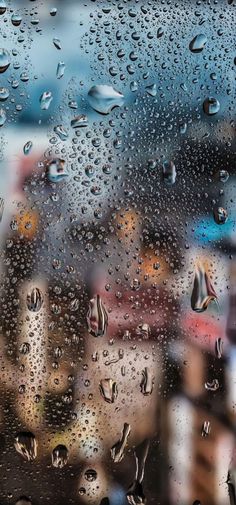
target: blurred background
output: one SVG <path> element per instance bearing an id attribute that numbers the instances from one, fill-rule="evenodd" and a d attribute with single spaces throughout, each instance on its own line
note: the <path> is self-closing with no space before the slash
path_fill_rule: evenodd
<path id="1" fill-rule="evenodd" d="M 236 362 L 235 95 L 235 0 L 126 0 L 120 1 L 0 0 L 0 134 L 1 138 L 0 231 L 1 310 L 0 325 L 1 394 L 0 425 L 1 505 L 77 504 L 235 505 Z"/>

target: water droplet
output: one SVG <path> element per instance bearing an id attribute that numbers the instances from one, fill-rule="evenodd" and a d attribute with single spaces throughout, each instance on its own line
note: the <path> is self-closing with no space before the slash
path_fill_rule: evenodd
<path id="1" fill-rule="evenodd" d="M 128 437 L 129 437 L 131 429 L 130 425 L 128 423 L 124 423 L 124 426 L 122 432 L 121 437 L 117 443 L 115 443 L 111 449 L 111 456 L 114 462 L 117 463 L 121 461 L 124 457 L 124 451 L 127 444 Z"/>
<path id="2" fill-rule="evenodd" d="M 68 174 L 65 168 L 65 161 L 57 158 L 58 159 L 54 159 L 47 163 L 46 167 L 47 177 L 50 182 L 55 183 L 61 182 L 64 178 L 68 177 Z"/>
<path id="3" fill-rule="evenodd" d="M 219 101 L 216 98 L 212 97 L 208 97 L 210 98 L 206 98 L 203 104 L 203 108 L 204 112 L 208 115 L 215 115 L 220 109 L 220 105 Z"/>
<path id="4" fill-rule="evenodd" d="M 173 161 L 165 161 L 163 164 L 163 178 L 164 182 L 168 185 L 172 185 L 175 183 L 176 177 L 176 169 L 174 164 Z"/>
<path id="5" fill-rule="evenodd" d="M 0 199 L 0 223 L 1 223 L 3 215 L 4 209 L 4 200 L 1 196 Z"/>
<path id="6" fill-rule="evenodd" d="M 190 51 L 194 53 L 200 53 L 204 48 L 207 41 L 207 37 L 205 35 L 201 34 L 197 35 L 196 35 L 190 43 L 189 46 Z"/>
<path id="7" fill-rule="evenodd" d="M 105 378 L 107 379 L 102 379 L 99 386 L 100 392 L 105 401 L 109 403 L 114 403 L 115 399 L 116 400 L 118 393 L 117 385 L 116 382 L 109 378 Z"/>
<path id="8" fill-rule="evenodd" d="M 213 379 L 212 381 L 208 382 L 205 383 L 205 389 L 211 391 L 215 391 L 219 389 L 219 383 L 218 379 Z"/>
<path id="9" fill-rule="evenodd" d="M 192 294 L 191 299 L 191 309 L 197 312 L 202 312 L 206 310 L 208 306 L 211 301 L 217 301 L 217 296 L 206 272 L 203 266 L 199 263 L 196 267 L 195 272 L 194 282 Z"/>
<path id="10" fill-rule="evenodd" d="M 88 330 L 90 334 L 96 337 L 104 336 L 106 332 L 108 324 L 108 317 L 107 313 L 100 296 L 95 294 L 95 297 L 90 300 L 88 313 L 87 316 L 87 320 Z"/>
<path id="11" fill-rule="evenodd" d="M 25 343 L 22 343 L 19 349 L 20 353 L 24 355 L 27 355 L 30 351 L 30 344 L 27 342 L 23 342 Z"/>
<path id="12" fill-rule="evenodd" d="M 57 8 L 55 7 L 50 10 L 50 14 L 52 17 L 56 16 L 57 12 Z"/>
<path id="13" fill-rule="evenodd" d="M 97 478 L 97 474 L 96 470 L 95 470 L 91 468 L 90 468 L 86 470 L 84 474 L 85 475 L 85 479 L 89 482 L 92 482 L 96 480 Z"/>
<path id="14" fill-rule="evenodd" d="M 43 302 L 43 297 L 42 293 L 40 289 L 36 287 L 37 288 L 33 288 L 27 295 L 27 304 L 28 310 L 32 311 L 33 312 L 37 312 L 41 309 Z"/>
<path id="15" fill-rule="evenodd" d="M 64 125 L 58 125 L 54 127 L 54 131 L 58 136 L 60 139 L 60 140 L 64 141 L 67 140 L 68 136 L 68 133 L 63 126 Z"/>
<path id="16" fill-rule="evenodd" d="M 52 93 L 49 91 L 45 91 L 40 97 L 40 106 L 42 110 L 48 110 L 49 106 L 50 106 L 51 102 L 53 99 Z"/>
<path id="17" fill-rule="evenodd" d="M 86 115 L 82 114 L 81 115 L 75 116 L 71 121 L 71 126 L 76 129 L 76 128 L 81 127 L 87 127 L 88 125 L 88 119 Z"/>
<path id="18" fill-rule="evenodd" d="M 126 493 L 127 500 L 130 505 L 134 505 L 138 504 L 141 505 L 145 505 L 146 501 L 146 498 L 144 494 L 142 484 L 144 476 L 145 467 L 146 459 L 148 454 L 149 446 L 149 440 L 145 440 L 141 446 L 141 450 L 138 456 L 137 450 L 134 451 L 136 465 L 135 478 L 133 482 L 129 488 L 127 494 Z"/>
<path id="19" fill-rule="evenodd" d="M 201 433 L 202 437 L 207 437 L 210 433 L 211 429 L 211 425 L 209 421 L 204 421 L 203 425 L 202 426 L 202 431 Z"/>
<path id="20" fill-rule="evenodd" d="M 0 15 L 3 15 L 6 11 L 6 1 L 4 0 L 0 0 Z"/>
<path id="21" fill-rule="evenodd" d="M 140 323 L 137 328 L 136 331 L 137 336 L 143 338 L 141 339 L 147 340 L 149 338 L 150 334 L 150 326 L 146 323 Z M 126 337 L 128 337 L 128 335 L 126 332 Z"/>
<path id="22" fill-rule="evenodd" d="M 117 91 L 111 86 L 105 85 L 96 85 L 91 88 L 88 93 L 88 101 L 91 107 L 97 112 L 104 114 L 109 114 L 114 107 L 119 107 L 123 105 L 124 101 L 124 95 Z"/>
<path id="23" fill-rule="evenodd" d="M 226 210 L 222 207 L 218 207 L 214 209 L 213 214 L 215 222 L 220 225 L 224 224 L 227 220 L 228 218 L 228 214 Z"/>
<path id="24" fill-rule="evenodd" d="M 57 468 L 63 468 L 68 462 L 68 450 L 66 446 L 64 445 L 60 445 L 60 444 L 54 448 L 52 452 L 52 465 Z"/>
<path id="25" fill-rule="evenodd" d="M 62 46 L 61 48 L 61 44 L 60 39 L 57 38 L 53 38 L 53 43 L 55 47 L 59 50 L 61 50 Z"/>
<path id="26" fill-rule="evenodd" d="M 21 496 L 15 503 L 15 505 L 32 505 L 32 503 L 30 499 L 24 496 Z"/>
<path id="27" fill-rule="evenodd" d="M 19 14 L 12 14 L 11 21 L 13 25 L 17 27 L 20 26 L 20 25 L 22 21 L 22 16 Z"/>
<path id="28" fill-rule="evenodd" d="M 9 97 L 9 91 L 8 89 L 4 87 L 0 87 L 0 101 L 4 101 L 8 99 L 7 98 Z"/>
<path id="29" fill-rule="evenodd" d="M 145 395 L 149 395 L 152 393 L 153 389 L 153 378 L 148 367 L 145 367 L 144 371 L 143 369 L 142 372 L 142 379 L 140 384 L 141 392 Z"/>
<path id="30" fill-rule="evenodd" d="M 4 73 L 8 68 L 10 64 L 10 56 L 8 51 L 2 48 L 0 48 L 0 73 Z"/>
<path id="31" fill-rule="evenodd" d="M 229 172 L 226 170 L 219 170 L 219 172 L 217 174 L 220 181 L 220 182 L 225 183 L 226 183 L 229 177 Z"/>
<path id="32" fill-rule="evenodd" d="M 57 68 L 56 76 L 58 80 L 59 79 L 62 78 L 64 75 L 65 70 L 66 66 L 64 62 L 59 62 Z"/>
<path id="33" fill-rule="evenodd" d="M 29 461 L 33 461 L 36 458 L 37 454 L 37 442 L 35 437 L 33 433 L 29 432 L 21 432 L 16 436 L 15 441 L 15 443 L 14 443 L 16 451 L 23 456 L 23 458 Z"/>
<path id="34" fill-rule="evenodd" d="M 29 154 L 31 150 L 33 145 L 32 141 L 29 141 L 24 145 L 23 150 L 24 154 L 27 155 Z"/>
<path id="35" fill-rule="evenodd" d="M 220 359 L 222 357 L 223 351 L 223 342 L 221 337 L 217 338 L 217 339 L 215 343 L 215 353 L 217 358 Z"/>
<path id="36" fill-rule="evenodd" d="M 152 85 L 145 86 L 147 87 L 145 88 L 147 92 L 150 96 L 155 97 L 157 93 L 157 91 L 156 84 L 152 84 Z"/>
<path id="37" fill-rule="evenodd" d="M 4 110 L 5 109 L 0 109 L 0 127 L 1 127 L 5 124 L 6 120 L 6 114 Z"/>
<path id="38" fill-rule="evenodd" d="M 130 90 L 133 92 L 137 91 L 138 87 L 138 85 L 136 81 L 132 81 L 130 84 Z"/>

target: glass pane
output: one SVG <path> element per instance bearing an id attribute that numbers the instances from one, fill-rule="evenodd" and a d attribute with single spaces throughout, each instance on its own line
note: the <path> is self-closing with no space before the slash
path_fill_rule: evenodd
<path id="1" fill-rule="evenodd" d="M 235 0 L 66 0 L 0 0 L 1 43 L 0 48 L 0 114 L 1 158 L 0 212 L 1 328 L 0 499 L 1 505 L 127 505 L 236 505 L 235 411 L 236 401 L 236 359 L 235 98 Z"/>

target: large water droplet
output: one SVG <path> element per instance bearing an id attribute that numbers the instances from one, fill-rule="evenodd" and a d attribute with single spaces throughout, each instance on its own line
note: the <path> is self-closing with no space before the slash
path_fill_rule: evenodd
<path id="1" fill-rule="evenodd" d="M 4 0 L 0 0 L 0 15 L 3 15 L 6 11 L 6 1 Z"/>
<path id="2" fill-rule="evenodd" d="M 142 371 L 142 376 L 141 385 L 140 383 L 141 392 L 145 395 L 149 395 L 152 393 L 153 389 L 153 378 L 151 375 L 151 373 L 148 367 L 144 367 L 146 368 Z"/>
<path id="3" fill-rule="evenodd" d="M 65 168 L 65 161 L 61 159 L 54 159 L 49 162 L 48 162 L 46 167 L 47 177 L 50 182 L 56 183 L 61 182 L 64 178 L 68 177 L 68 173 Z"/>
<path id="4" fill-rule="evenodd" d="M 128 423 L 124 423 L 124 425 L 121 436 L 120 440 L 116 443 L 115 443 L 111 449 L 111 456 L 114 462 L 116 463 L 121 462 L 124 456 L 124 451 L 127 444 L 128 437 L 130 433 L 131 429 L 130 425 Z"/>
<path id="5" fill-rule="evenodd" d="M 2 48 L 0 48 L 0 73 L 4 73 L 8 68 L 10 64 L 10 56 L 8 51 Z"/>
<path id="6" fill-rule="evenodd" d="M 207 41 L 207 37 L 203 34 L 198 34 L 200 35 L 196 35 L 192 40 L 189 45 L 189 49 L 194 53 L 200 53 L 204 48 Z"/>
<path id="7" fill-rule="evenodd" d="M 107 114 L 111 112 L 114 107 L 119 107 L 123 105 L 124 101 L 124 95 L 117 91 L 111 86 L 105 85 L 96 85 L 91 88 L 88 93 L 88 101 L 91 107 L 96 111 L 102 114 Z"/>
<path id="8" fill-rule="evenodd" d="M 24 459 L 29 460 L 27 461 L 32 461 L 36 458 L 37 454 L 37 442 L 35 437 L 33 433 L 29 432 L 21 432 L 16 436 L 14 445 L 18 453 L 22 455 Z"/>
<path id="9" fill-rule="evenodd" d="M 35 287 L 27 294 L 27 306 L 29 310 L 33 312 L 37 312 L 41 309 L 43 302 L 43 296 L 41 291 L 39 288 Z"/>
<path id="10" fill-rule="evenodd" d="M 95 470 L 91 468 L 90 468 L 86 470 L 84 474 L 85 475 L 85 479 L 89 482 L 94 482 L 97 478 L 97 474 L 96 470 Z"/>
<path id="11" fill-rule="evenodd" d="M 191 299 L 191 309 L 197 312 L 202 312 L 206 310 L 208 306 L 211 301 L 217 301 L 217 296 L 207 274 L 204 269 L 203 265 L 199 264 L 196 266 L 195 273 L 194 282 L 192 294 Z"/>
<path id="12" fill-rule="evenodd" d="M 227 220 L 228 218 L 228 214 L 226 210 L 222 207 L 218 207 L 214 209 L 213 214 L 215 222 L 220 225 L 224 224 Z"/>
<path id="13" fill-rule="evenodd" d="M 4 101 L 8 99 L 7 98 L 9 97 L 9 91 L 8 89 L 4 87 L 0 87 L 0 101 Z"/>
<path id="14" fill-rule="evenodd" d="M 65 70 L 66 66 L 64 62 L 59 62 L 57 68 L 56 76 L 58 80 L 59 79 L 62 78 L 64 75 Z"/>
<path id="15" fill-rule="evenodd" d="M 173 161 L 165 161 L 163 164 L 163 178 L 164 182 L 168 185 L 172 185 L 175 183 L 176 177 L 176 169 L 174 164 Z"/>
<path id="16" fill-rule="evenodd" d="M 5 110 L 1 108 L 0 111 L 0 127 L 1 127 L 5 124 L 6 120 L 6 115 Z"/>
<path id="17" fill-rule="evenodd" d="M 68 462 L 68 450 L 66 446 L 64 445 L 60 445 L 60 444 L 54 448 L 52 452 L 52 465 L 57 468 L 61 468 L 65 466 Z"/>
<path id="18" fill-rule="evenodd" d="M 204 112 L 208 115 L 215 115 L 220 109 L 220 105 L 219 101 L 216 98 L 212 97 L 208 97 L 210 98 L 206 98 L 203 104 L 203 108 Z"/>
<path id="19" fill-rule="evenodd" d="M 109 378 L 101 379 L 99 389 L 100 387 L 100 392 L 105 401 L 109 403 L 114 403 L 115 399 L 117 398 L 118 392 L 117 386 L 116 382 Z"/>
<path id="20" fill-rule="evenodd" d="M 52 93 L 49 91 L 45 91 L 40 97 L 40 106 L 42 110 L 48 110 L 49 106 L 50 106 L 51 102 L 53 99 Z"/>
<path id="21" fill-rule="evenodd" d="M 87 316 L 87 320 L 88 330 L 90 334 L 96 337 L 104 336 L 106 332 L 108 324 L 108 316 L 105 308 L 101 299 L 100 295 L 95 295 L 93 299 L 90 300 L 89 304 L 89 308 Z"/>

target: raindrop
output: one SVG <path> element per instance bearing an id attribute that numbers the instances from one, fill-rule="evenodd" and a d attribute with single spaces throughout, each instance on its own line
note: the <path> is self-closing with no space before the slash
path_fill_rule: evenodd
<path id="1" fill-rule="evenodd" d="M 124 95 L 117 91 L 111 86 L 105 85 L 96 85 L 91 88 L 88 93 L 88 101 L 91 107 L 97 112 L 104 114 L 109 114 L 114 107 L 121 107 L 124 103 Z"/>
<path id="2" fill-rule="evenodd" d="M 124 451 L 127 444 L 127 441 L 130 434 L 131 428 L 129 424 L 124 422 L 124 426 L 122 432 L 121 437 L 117 443 L 115 443 L 111 449 L 111 456 L 114 462 L 116 463 L 121 462 L 124 456 Z"/>
<path id="3" fill-rule="evenodd" d="M 147 92 L 150 96 L 155 97 L 157 93 L 156 84 L 152 84 L 152 85 L 145 86 L 147 87 L 145 88 Z"/>
<path id="4" fill-rule="evenodd" d="M 50 14 L 52 17 L 56 16 L 57 12 L 57 8 L 55 7 L 50 10 Z"/>
<path id="5" fill-rule="evenodd" d="M 0 109 L 0 127 L 1 127 L 5 124 L 6 120 L 6 114 L 4 110 L 5 109 Z"/>
<path id="6" fill-rule="evenodd" d="M 141 392 L 145 395 L 149 395 L 152 393 L 153 389 L 153 378 L 148 367 L 144 367 L 146 368 L 142 371 L 142 379 L 140 384 Z"/>
<path id="7" fill-rule="evenodd" d="M 220 104 L 218 100 L 216 98 L 210 97 L 204 100 L 203 107 L 204 112 L 208 115 L 214 115 L 219 112 L 220 108 Z"/>
<path id="8" fill-rule="evenodd" d="M 0 15 L 4 14 L 6 11 L 6 1 L 4 0 L 0 0 Z"/>
<path id="9" fill-rule="evenodd" d="M 99 385 L 100 392 L 105 401 L 109 403 L 114 403 L 118 395 L 118 391 L 116 382 L 109 378 L 105 378 L 107 379 L 102 379 L 100 382 L 100 387 Z"/>
<path id="10" fill-rule="evenodd" d="M 211 391 L 215 391 L 219 389 L 219 383 L 218 379 L 213 379 L 212 381 L 208 382 L 205 383 L 205 389 Z"/>
<path id="11" fill-rule="evenodd" d="M 198 35 L 197 34 L 191 42 L 190 41 L 189 47 L 190 51 L 194 53 L 200 53 L 204 48 L 207 41 L 207 37 L 205 35 L 201 34 Z"/>
<path id="12" fill-rule="evenodd" d="M 84 474 L 85 475 L 85 479 L 89 482 L 92 482 L 96 480 L 97 478 L 97 474 L 96 470 L 95 470 L 91 468 L 90 468 L 86 470 Z"/>
<path id="13" fill-rule="evenodd" d="M 61 50 L 62 46 L 61 48 L 61 43 L 60 39 L 56 38 L 53 38 L 53 43 L 55 47 L 59 50 Z"/>
<path id="14" fill-rule="evenodd" d="M 31 150 L 33 145 L 32 141 L 29 141 L 24 145 L 23 150 L 24 154 L 27 155 L 29 154 Z"/>
<path id="15" fill-rule="evenodd" d="M 36 287 L 37 288 L 33 288 L 27 295 L 27 304 L 28 310 L 32 311 L 33 312 L 37 312 L 41 309 L 43 302 L 43 297 L 42 293 L 40 289 Z"/>
<path id="16" fill-rule="evenodd" d="M 40 97 L 40 104 L 41 110 L 48 110 L 49 106 L 50 106 L 51 102 L 53 99 L 52 93 L 49 91 L 45 91 Z"/>
<path id="17" fill-rule="evenodd" d="M 88 125 L 88 119 L 86 115 L 82 114 L 77 116 L 76 116 L 71 120 L 71 124 L 72 128 L 76 128 L 75 129 L 79 127 L 87 127 Z"/>
<path id="18" fill-rule="evenodd" d="M 29 461 L 33 461 L 36 458 L 37 454 L 37 442 L 35 436 L 30 432 L 21 432 L 16 436 L 15 441 L 15 443 L 14 443 L 16 451 L 23 456 L 23 458 Z"/>
<path id="19" fill-rule="evenodd" d="M 68 136 L 68 133 L 63 126 L 64 125 L 58 125 L 54 127 L 54 131 L 58 136 L 60 139 L 60 140 L 64 141 L 67 140 Z"/>
<path id="20" fill-rule="evenodd" d="M 8 89 L 4 87 L 0 87 L 0 101 L 4 101 L 8 99 L 7 98 L 9 97 L 9 91 Z"/>
<path id="21" fill-rule="evenodd" d="M 220 181 L 220 182 L 225 183 L 226 183 L 229 177 L 229 172 L 226 170 L 219 170 L 219 172 L 217 174 Z"/>
<path id="22" fill-rule="evenodd" d="M 58 80 L 59 79 L 62 78 L 64 75 L 65 70 L 66 66 L 64 62 L 59 62 L 57 68 L 56 76 Z"/>
<path id="23" fill-rule="evenodd" d="M 214 209 L 213 214 L 215 222 L 220 225 L 224 224 L 227 220 L 228 218 L 228 214 L 226 210 L 222 207 L 218 207 Z"/>
<path id="24" fill-rule="evenodd" d="M 203 426 L 202 424 L 202 429 L 201 433 L 202 437 L 207 437 L 210 433 L 211 429 L 211 425 L 209 421 L 204 421 Z"/>
<path id="25" fill-rule="evenodd" d="M 55 183 L 61 182 L 62 180 L 68 176 L 68 174 L 66 170 L 65 169 L 65 161 L 61 159 L 52 159 L 51 161 L 47 163 L 46 168 L 47 177 L 50 182 Z"/>
<path id="26" fill-rule="evenodd" d="M 10 64 L 10 56 L 8 51 L 2 48 L 0 48 L 0 73 L 4 73 L 8 68 Z"/>
<path id="27" fill-rule="evenodd" d="M 12 14 L 11 21 L 13 25 L 17 27 L 20 26 L 20 25 L 22 21 L 22 16 L 18 14 Z"/>
<path id="28" fill-rule="evenodd" d="M 194 282 L 192 294 L 191 299 L 191 307 L 193 311 L 200 312 L 204 312 L 208 306 L 211 301 L 217 301 L 217 296 L 206 272 L 203 266 L 199 263 L 196 267 L 195 272 Z"/>
<path id="29" fill-rule="evenodd" d="M 30 351 L 30 344 L 27 342 L 23 342 L 25 343 L 22 343 L 19 349 L 20 353 L 24 355 L 27 355 Z"/>
<path id="30" fill-rule="evenodd" d="M 1 223 L 3 215 L 4 209 L 4 200 L 1 196 L 0 199 L 0 223 Z"/>
<path id="31" fill-rule="evenodd" d="M 95 295 L 95 297 L 89 301 L 89 308 L 87 316 L 87 321 L 88 329 L 89 333 L 95 337 L 104 336 L 106 332 L 108 324 L 108 316 L 105 308 L 101 299 L 100 295 Z"/>
<path id="32" fill-rule="evenodd" d="M 168 185 L 172 185 L 175 183 L 176 177 L 176 169 L 174 164 L 173 161 L 165 161 L 163 164 L 163 178 L 164 182 Z"/>
<path id="33" fill-rule="evenodd" d="M 68 450 L 65 445 L 60 445 L 60 444 L 54 448 L 52 452 L 52 465 L 57 468 L 63 468 L 68 462 Z"/>
<path id="34" fill-rule="evenodd" d="M 220 359 L 222 357 L 223 351 L 223 342 L 221 337 L 217 338 L 217 339 L 215 343 L 215 353 L 217 358 Z"/>

